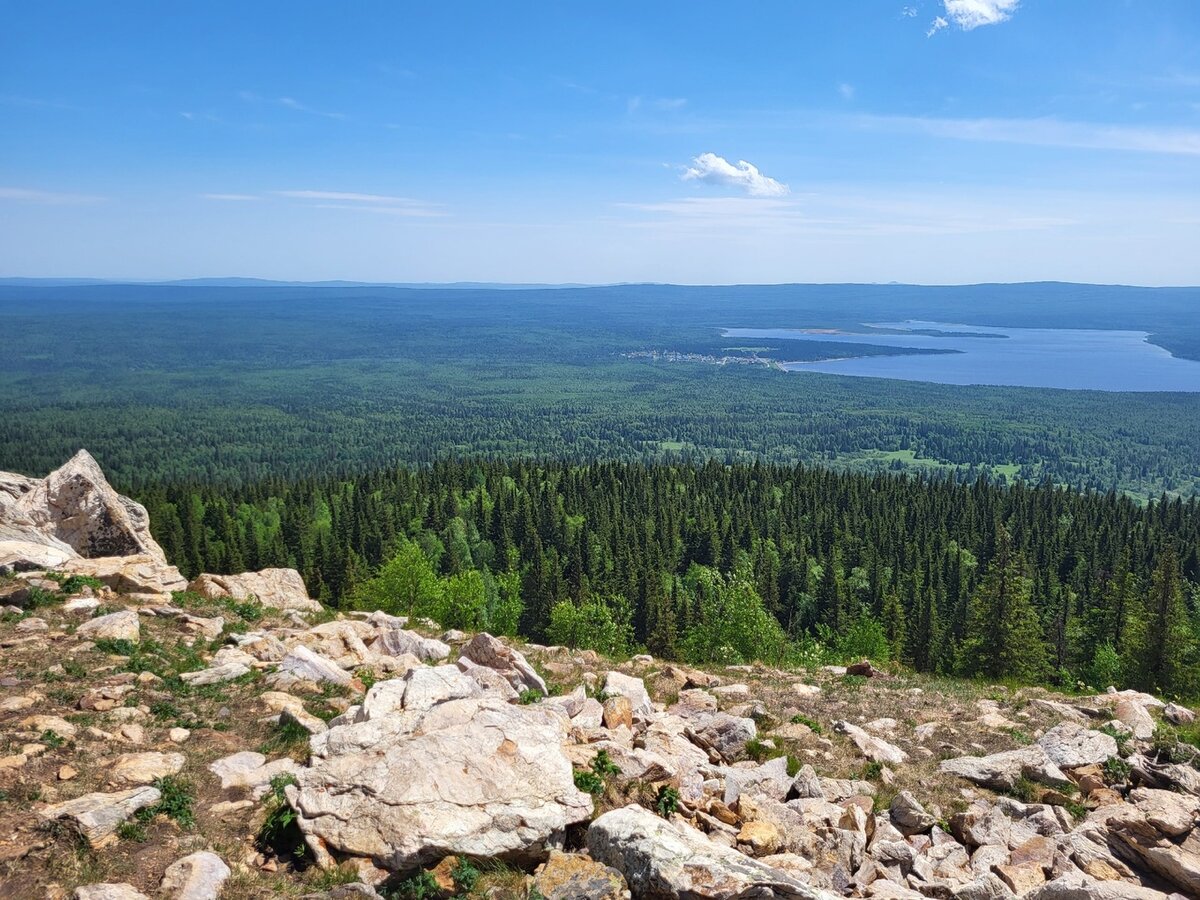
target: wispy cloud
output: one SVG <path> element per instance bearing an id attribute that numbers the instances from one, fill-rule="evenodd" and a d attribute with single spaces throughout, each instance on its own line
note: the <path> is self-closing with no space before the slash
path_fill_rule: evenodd
<path id="1" fill-rule="evenodd" d="M 1182 155 L 1200 155 L 1200 130 L 1162 127 L 1143 127 L 1066 121 L 1050 117 L 1027 119 L 993 118 L 960 119 L 894 116 L 862 116 L 856 120 L 861 127 L 928 134 L 934 136 L 960 140 L 1022 144 L 1040 146 Z"/>
<path id="2" fill-rule="evenodd" d="M 4 200 L 49 205 L 71 205 L 95 203 L 106 199 L 99 196 L 70 193 L 52 192 L 32 189 L 9 187 L 0 187 L 0 200 Z"/>
<path id="3" fill-rule="evenodd" d="M 735 165 L 722 157 L 712 153 L 703 153 L 693 159 L 692 164 L 684 169 L 681 179 L 711 185 L 736 188 L 753 197 L 774 197 L 786 195 L 789 191 L 788 185 L 762 174 L 758 168 L 745 160 L 739 160 Z"/>
<path id="4" fill-rule="evenodd" d="M 204 199 L 212 201 L 231 202 L 236 202 L 255 201 L 260 199 L 257 195 L 233 193 L 206 193 L 201 195 Z"/>
<path id="5" fill-rule="evenodd" d="M 935 18 L 927 34 L 931 36 L 952 24 L 965 31 L 969 31 L 979 27 L 999 24 L 1009 20 L 1019 6 L 1020 0 L 943 0 L 944 15 Z"/>
<path id="6" fill-rule="evenodd" d="M 275 196 L 298 200 L 321 201 L 313 204 L 315 208 L 357 210 L 400 216 L 431 217 L 447 215 L 440 205 L 407 197 L 353 192 L 318 190 L 284 190 L 272 192 Z"/>
<path id="7" fill-rule="evenodd" d="M 838 91 L 842 98 L 849 101 L 854 99 L 856 91 L 854 86 L 845 82 L 843 82 L 838 85 Z"/>
<path id="8" fill-rule="evenodd" d="M 276 98 L 265 97 L 253 91 L 243 90 L 237 92 L 237 97 L 245 103 L 254 104 L 268 104 L 275 105 L 300 113 L 339 120 L 343 120 L 348 117 L 343 113 L 323 110 L 314 108 L 290 96 L 284 96 Z"/>
<path id="9" fill-rule="evenodd" d="M 278 98 L 277 102 L 281 105 L 289 109 L 307 114 L 336 119 L 344 119 L 347 117 L 343 113 L 326 111 L 315 109 L 294 99 L 293 97 L 284 97 Z"/>

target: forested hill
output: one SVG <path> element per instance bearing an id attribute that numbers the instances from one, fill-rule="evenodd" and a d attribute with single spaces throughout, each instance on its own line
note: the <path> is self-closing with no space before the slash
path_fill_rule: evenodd
<path id="1" fill-rule="evenodd" d="M 348 480 L 265 481 L 240 487 L 176 486 L 144 493 L 158 540 L 186 574 L 285 565 L 298 567 L 314 595 L 334 605 L 354 603 L 431 616 L 447 626 L 521 632 L 530 637 L 621 653 L 642 645 L 659 655 L 703 661 L 802 660 L 859 655 L 899 659 L 921 670 L 1106 686 L 1117 683 L 1193 696 L 1199 694 L 1196 602 L 1200 568 L 1200 504 L 1171 499 L 1143 507 L 1121 496 L 1034 487 L 846 473 L 775 465 L 660 465 L 479 460 L 382 471 Z"/>
<path id="2" fill-rule="evenodd" d="M 828 465 L 860 471 L 895 469 L 1061 483 L 1105 491 L 1114 488 L 1145 498 L 1164 491 L 1189 497 L 1200 488 L 1200 394 L 1116 393 L 944 385 L 782 372 L 762 366 L 631 358 L 630 354 L 667 350 L 719 357 L 727 351 L 722 327 L 860 328 L 862 323 L 916 318 L 987 325 L 1142 329 L 1175 354 L 1200 358 L 1200 331 L 1194 321 L 1200 290 L 1054 284 L 924 287 L 905 285 L 805 285 L 694 287 L 649 285 L 533 290 L 409 290 L 381 287 L 219 287 L 120 285 L 0 286 L 0 469 L 43 474 L 85 445 L 125 490 L 197 480 L 231 483 L 355 472 L 464 455 L 574 459 L 769 461 Z M 846 353 L 846 345 L 793 339 L 781 359 L 809 359 Z"/>

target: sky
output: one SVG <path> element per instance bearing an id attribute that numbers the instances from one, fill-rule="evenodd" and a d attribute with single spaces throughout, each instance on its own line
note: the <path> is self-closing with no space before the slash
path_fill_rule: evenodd
<path id="1" fill-rule="evenodd" d="M 76 2 L 0 0 L 0 275 L 147 279 L 240 276 L 293 280 L 692 283 L 1069 281 L 1200 285 L 1200 3 L 1190 0 L 863 0 L 856 2 L 438 2 Z"/>

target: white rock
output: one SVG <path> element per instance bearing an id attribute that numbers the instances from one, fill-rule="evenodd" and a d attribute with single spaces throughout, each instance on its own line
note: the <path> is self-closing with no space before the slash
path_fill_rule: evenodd
<path id="1" fill-rule="evenodd" d="M 429 709 L 436 705 L 452 700 L 483 696 L 483 691 L 477 682 L 461 672 L 455 665 L 446 665 L 434 667 L 421 667 L 411 670 L 405 677 L 406 686 L 403 696 L 404 709 L 421 711 Z"/>
<path id="2" fill-rule="evenodd" d="M 656 898 L 686 898 L 690 900 L 733 900 L 737 898 L 755 898 L 759 900 L 829 900 L 833 895 L 812 888 L 780 869 L 772 868 L 733 849 L 716 843 L 697 830 L 682 822 L 668 822 L 639 806 L 629 806 L 603 814 L 594 821 L 587 831 L 587 848 L 592 859 L 621 871 L 635 897 Z"/>
<path id="3" fill-rule="evenodd" d="M 386 631 L 369 645 L 370 649 L 376 653 L 394 656 L 409 654 L 424 662 L 444 660 L 448 657 L 451 649 L 448 644 L 435 640 L 425 638 L 414 632 L 399 629 Z"/>
<path id="4" fill-rule="evenodd" d="M 488 667 L 501 672 L 518 692 L 525 690 L 534 690 L 545 696 L 548 692 L 544 681 L 533 667 L 520 652 L 506 645 L 498 639 L 486 633 L 479 633 L 463 647 L 460 655 L 479 665 Z"/>
<path id="5" fill-rule="evenodd" d="M 148 785 L 160 778 L 176 774 L 182 770 L 186 762 L 186 757 L 181 753 L 139 752 L 120 755 L 108 768 L 107 783 L 113 786 L 125 786 Z"/>
<path id="6" fill-rule="evenodd" d="M 196 686 L 209 685 L 231 681 L 249 673 L 251 668 L 241 663 L 228 663 L 223 665 L 191 672 L 185 672 L 180 675 L 181 681 Z"/>
<path id="7" fill-rule="evenodd" d="M 939 768 L 942 772 L 955 775 L 983 786 L 999 790 L 1011 790 L 1022 777 L 1045 784 L 1059 786 L 1070 784 L 1069 779 L 1052 761 L 1041 746 L 1035 744 L 1029 746 L 984 757 L 963 757 L 942 761 Z"/>
<path id="8" fill-rule="evenodd" d="M 72 895 L 73 900 L 149 900 L 151 899 L 127 883 L 106 883 L 81 886 L 77 887 Z"/>
<path id="9" fill-rule="evenodd" d="M 230 869 L 221 858 L 214 853 L 206 851 L 200 851 L 180 859 L 167 868 L 160 886 L 160 891 L 171 900 L 218 900 L 223 885 L 232 874 Z"/>
<path id="10" fill-rule="evenodd" d="M 1091 764 L 1102 764 L 1110 758 L 1118 756 L 1117 744 L 1114 738 L 1101 732 L 1087 729 L 1074 722 L 1063 722 L 1046 732 L 1037 742 L 1043 749 L 1052 762 L 1061 768 L 1074 768 Z"/>
<path id="11" fill-rule="evenodd" d="M 563 719 L 551 710 L 509 704 L 489 697 L 445 701 L 425 711 L 409 710 L 373 721 L 337 727 L 313 740 L 314 765 L 298 772 L 299 786 L 288 788 L 288 797 L 314 850 L 325 847 L 340 854 L 367 857 L 388 870 L 402 870 L 456 853 L 479 858 L 507 855 L 538 856 L 560 839 L 567 825 L 586 820 L 592 812 L 591 798 L 575 788 L 571 763 L 560 749 L 566 737 Z"/>
<path id="12" fill-rule="evenodd" d="M 609 671 L 606 675 L 603 688 L 604 693 L 609 695 L 622 696 L 629 699 L 634 716 L 649 717 L 654 711 L 653 706 L 642 679 L 626 675 L 616 671 Z"/>
<path id="13" fill-rule="evenodd" d="M 261 797 L 268 790 L 271 779 L 278 775 L 293 773 L 299 770 L 299 765 L 292 759 L 285 757 L 269 762 L 263 754 L 251 751 L 242 751 L 215 761 L 208 766 L 209 770 L 219 778 L 222 790 L 237 789 L 248 789 L 255 798 Z"/>
<path id="14" fill-rule="evenodd" d="M 301 576 L 296 570 L 285 568 L 269 568 L 256 572 L 248 572 L 236 575 L 201 574 L 188 585 L 188 589 L 212 600 L 231 598 L 242 602 L 252 598 L 264 606 L 277 609 L 310 612 L 321 611 L 320 603 L 310 598 Z"/>
<path id="15" fill-rule="evenodd" d="M 46 807 L 37 813 L 43 823 L 63 819 L 70 820 L 92 847 L 100 847 L 112 840 L 119 825 L 138 810 L 156 803 L 161 799 L 160 791 L 152 787 L 140 787 L 114 793 L 90 793 L 74 799 Z"/>
<path id="16" fill-rule="evenodd" d="M 137 641 L 140 637 L 140 625 L 137 613 L 131 610 L 124 610 L 94 618 L 78 626 L 75 633 L 77 637 L 85 637 L 91 640 L 103 639 Z"/>
<path id="17" fill-rule="evenodd" d="M 870 760 L 891 765 L 900 765 L 908 760 L 908 754 L 898 747 L 868 733 L 861 728 L 845 721 L 839 721 L 834 724 L 834 730 L 847 736 L 851 739 L 862 754 Z"/>
<path id="18" fill-rule="evenodd" d="M 298 678 L 319 683 L 326 681 L 347 686 L 351 680 L 351 675 L 329 660 L 315 653 L 303 645 L 296 645 L 283 659 L 279 665 L 279 671 L 290 674 Z"/>

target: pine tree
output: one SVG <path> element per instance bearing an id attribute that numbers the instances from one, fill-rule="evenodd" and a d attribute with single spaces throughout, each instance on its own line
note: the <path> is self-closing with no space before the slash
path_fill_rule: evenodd
<path id="1" fill-rule="evenodd" d="M 1148 595 L 1131 620 L 1122 669 L 1130 685 L 1143 690 L 1162 692 L 1169 688 L 1181 693 L 1194 690 L 1197 680 L 1197 642 L 1189 622 L 1180 584 L 1177 556 L 1172 548 L 1160 551 Z"/>
<path id="2" fill-rule="evenodd" d="M 1010 678 L 1034 682 L 1044 676 L 1047 666 L 1047 654 L 1040 621 L 1030 599 L 1030 583 L 1023 571 L 1023 562 L 1013 546 L 1010 534 L 1002 524 L 997 524 L 995 536 L 995 547 L 984 578 L 970 599 L 968 624 L 960 658 L 960 666 L 964 674 L 992 679 Z"/>

